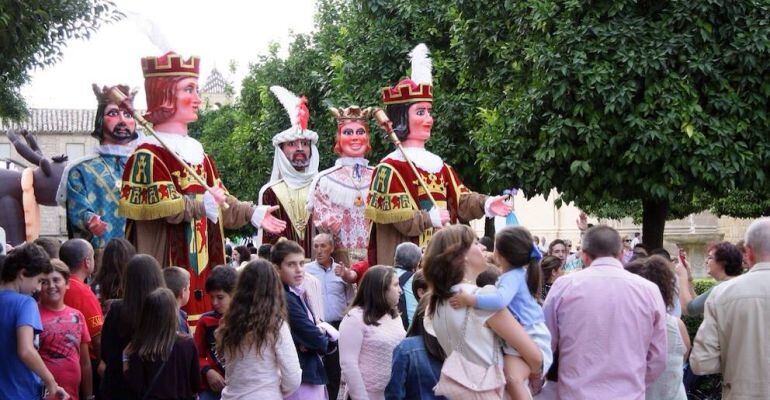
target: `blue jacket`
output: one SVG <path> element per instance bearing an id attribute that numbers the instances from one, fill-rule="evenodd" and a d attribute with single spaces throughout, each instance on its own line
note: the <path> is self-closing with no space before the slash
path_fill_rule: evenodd
<path id="1" fill-rule="evenodd" d="M 433 392 L 433 387 L 437 384 L 441 371 L 442 363 L 427 352 L 421 336 L 406 337 L 393 351 L 391 378 L 385 390 L 385 400 L 419 399 L 423 400 L 436 399 L 447 400 L 442 396 L 436 396 Z"/>
<path id="2" fill-rule="evenodd" d="M 321 356 L 333 352 L 336 348 L 336 343 L 331 341 L 308 317 L 308 313 L 303 300 L 289 289 L 289 285 L 284 285 L 286 295 L 290 329 L 297 352 L 302 373 L 302 384 L 325 385 L 328 381 Z"/>

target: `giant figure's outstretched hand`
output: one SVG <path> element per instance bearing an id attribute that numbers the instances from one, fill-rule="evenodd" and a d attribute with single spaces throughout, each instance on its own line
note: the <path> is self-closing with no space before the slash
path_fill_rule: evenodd
<path id="1" fill-rule="evenodd" d="M 272 215 L 272 213 L 278 210 L 280 206 L 276 205 L 274 206 L 268 207 L 263 220 L 261 224 L 261 228 L 273 234 L 279 234 L 285 230 L 286 226 L 286 222 L 277 218 Z"/>
<path id="2" fill-rule="evenodd" d="M 488 199 L 488 206 L 487 211 L 495 216 L 505 217 L 513 210 L 512 205 L 507 203 L 506 200 L 507 196 L 496 196 Z"/>
<path id="3" fill-rule="evenodd" d="M 97 215 L 93 215 L 87 224 L 88 229 L 96 236 L 101 236 L 106 232 L 108 227 L 106 223 Z"/>

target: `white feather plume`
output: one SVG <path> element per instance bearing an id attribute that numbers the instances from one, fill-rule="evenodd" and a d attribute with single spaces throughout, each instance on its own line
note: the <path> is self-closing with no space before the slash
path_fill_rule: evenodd
<path id="1" fill-rule="evenodd" d="M 292 127 L 298 125 L 298 105 L 300 102 L 300 98 L 296 95 L 283 87 L 279 86 L 272 86 L 268 89 L 274 94 L 285 109 L 290 119 Z"/>
<path id="2" fill-rule="evenodd" d="M 418 84 L 422 83 L 432 85 L 432 61 L 429 55 L 429 50 L 424 43 L 419 43 L 409 54 L 411 61 L 411 80 Z"/>
<path id="3" fill-rule="evenodd" d="M 136 25 L 151 42 L 154 45 L 163 53 L 170 52 L 173 48 L 170 44 L 157 23 L 153 20 L 144 15 L 134 11 L 124 10 L 129 19 L 133 19 Z"/>

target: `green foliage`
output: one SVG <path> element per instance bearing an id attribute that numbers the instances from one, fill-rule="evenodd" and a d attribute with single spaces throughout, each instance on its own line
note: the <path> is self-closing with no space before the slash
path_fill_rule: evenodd
<path id="1" fill-rule="evenodd" d="M 494 59 L 506 60 L 516 68 L 501 69 L 495 74 L 511 84 L 509 95 L 495 88 L 499 102 L 484 107 L 484 113 L 503 116 L 486 122 L 474 131 L 479 141 L 482 170 L 495 182 L 513 177 L 529 196 L 557 188 L 565 201 L 575 201 L 579 207 L 596 210 L 609 205 L 608 214 L 625 214 L 617 208 L 630 205 L 638 216 L 641 200 L 665 206 L 672 204 L 686 211 L 702 210 L 712 205 L 707 201 L 739 188 L 766 193 L 765 172 L 770 142 L 766 139 L 770 122 L 767 117 L 770 95 L 767 65 L 770 59 L 770 18 L 766 1 L 663 2 L 607 1 L 588 3 L 573 1 L 519 2 L 509 10 L 513 29 L 495 30 L 502 41 L 515 49 L 503 52 L 500 46 L 474 41 L 475 51 Z M 500 162 L 511 154 L 527 155 L 526 161 Z M 673 206 L 672 217 L 682 215 Z"/>
<path id="2" fill-rule="evenodd" d="M 692 340 L 697 332 L 699 327 L 703 321 L 703 315 L 695 316 L 687 316 L 683 315 L 682 319 L 686 326 L 691 339 Z M 693 282 L 694 289 L 697 295 L 699 295 L 707 291 L 716 285 L 717 283 L 714 279 L 708 278 L 703 279 L 695 279 Z"/>
<path id="3" fill-rule="evenodd" d="M 428 44 L 434 61 L 434 130 L 428 147 L 454 165 L 465 182 L 475 190 L 496 192 L 511 186 L 521 187 L 529 197 L 558 189 L 562 199 L 603 216 L 643 218 L 642 209 L 664 211 L 657 214 L 661 238 L 663 220 L 710 208 L 726 214 L 755 214 L 768 209 L 766 200 L 759 206 L 736 206 L 734 198 L 753 192 L 756 199 L 766 199 L 770 93 L 770 6 L 764 1 L 655 2 L 626 0 L 590 2 L 543 0 L 532 2 L 472 2 L 456 0 L 421 2 L 406 0 L 319 0 L 314 34 L 295 36 L 286 59 L 277 58 L 277 47 L 253 64 L 235 111 L 241 114 L 238 125 L 253 147 L 258 143 L 269 147 L 269 137 L 288 127 L 288 118 L 266 88 L 276 83 L 309 97 L 311 127 L 321 135 L 322 167 L 332 164 L 331 145 L 336 126 L 326 111 L 327 106 L 380 105 L 380 87 L 393 84 L 408 72 L 407 54 L 419 41 Z M 258 180 L 267 180 L 271 157 L 233 164 Z M 377 135 L 370 158 L 376 160 L 392 150 L 390 145 Z M 254 188 L 248 187 L 245 198 L 255 198 Z"/>
<path id="4" fill-rule="evenodd" d="M 119 20 L 124 15 L 116 10 L 113 2 L 105 0 L 59 0 L 55 1 L 35 0 L 7 0 L 0 3 L 0 80 L 0 117 L 19 120 L 26 114 L 26 106 L 19 93 L 19 88 L 29 80 L 29 71 L 34 68 L 43 68 L 54 64 L 60 60 L 66 41 L 72 39 L 88 38 L 102 23 Z"/>

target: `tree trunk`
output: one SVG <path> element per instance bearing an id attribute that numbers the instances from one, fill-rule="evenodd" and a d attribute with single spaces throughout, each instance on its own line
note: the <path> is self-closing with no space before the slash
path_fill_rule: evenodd
<path id="1" fill-rule="evenodd" d="M 643 211 L 642 240 L 648 250 L 662 248 L 663 242 L 663 236 L 666 220 L 669 213 L 669 201 L 651 200 L 642 199 Z"/>
<path id="2" fill-rule="evenodd" d="M 494 241 L 495 233 L 495 223 L 494 218 L 485 218 L 485 222 L 484 235 L 485 236 L 492 238 Z"/>

